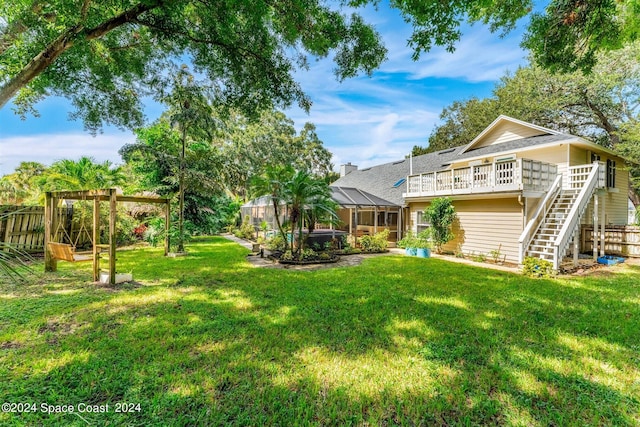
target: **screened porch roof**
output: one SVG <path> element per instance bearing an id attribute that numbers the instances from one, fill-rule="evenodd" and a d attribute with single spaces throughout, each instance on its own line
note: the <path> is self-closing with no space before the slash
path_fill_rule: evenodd
<path id="1" fill-rule="evenodd" d="M 364 207 L 400 207 L 398 205 L 359 189 L 351 187 L 331 186 L 333 200 L 343 208 Z"/>

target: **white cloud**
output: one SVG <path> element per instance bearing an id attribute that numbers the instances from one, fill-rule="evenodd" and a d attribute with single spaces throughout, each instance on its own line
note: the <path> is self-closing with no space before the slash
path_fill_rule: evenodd
<path id="1" fill-rule="evenodd" d="M 118 151 L 124 144 L 136 142 L 134 135 L 125 133 L 113 134 L 101 134 L 93 137 L 88 134 L 78 133 L 61 133 L 59 134 L 43 134 L 24 136 L 0 137 L 0 176 L 12 172 L 21 161 L 36 161 L 48 165 L 59 159 L 77 159 L 83 156 L 89 156 L 100 162 L 107 160 L 117 163 L 122 163 Z"/>
<path id="2" fill-rule="evenodd" d="M 408 73 L 412 79 L 422 79 L 432 77 L 462 79 L 470 82 L 493 81 L 499 79 L 508 70 L 514 71 L 519 65 L 526 63 L 526 53 L 519 45 L 520 36 L 514 35 L 505 38 L 501 38 L 484 26 L 474 26 L 469 28 L 456 45 L 456 49 L 452 54 L 441 47 L 435 47 L 429 52 L 423 53 L 418 61 L 411 61 L 411 48 L 398 45 L 390 59 L 380 70 L 391 73 Z"/>

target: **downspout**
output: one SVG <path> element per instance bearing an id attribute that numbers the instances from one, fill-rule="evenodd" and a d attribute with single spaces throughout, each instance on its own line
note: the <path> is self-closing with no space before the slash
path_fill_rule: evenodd
<path id="1" fill-rule="evenodd" d="M 522 194 L 518 194 L 517 202 L 518 202 L 523 209 L 523 216 L 522 214 L 523 222 L 523 231 L 528 221 L 527 214 L 526 197 L 523 202 Z"/>

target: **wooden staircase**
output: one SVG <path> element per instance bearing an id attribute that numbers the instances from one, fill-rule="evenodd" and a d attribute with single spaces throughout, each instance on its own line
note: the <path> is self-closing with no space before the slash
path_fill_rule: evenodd
<path id="1" fill-rule="evenodd" d="M 551 261 L 554 270 L 558 271 L 561 262 L 567 252 L 570 243 L 574 241 L 574 263 L 577 263 L 578 246 L 576 241 L 581 219 L 591 198 L 597 190 L 605 187 L 605 167 L 600 161 L 589 164 L 569 167 L 567 185 L 562 185 L 562 175 L 558 175 L 519 238 L 519 258 L 521 265 L 525 257 L 535 257 Z"/>
<path id="2" fill-rule="evenodd" d="M 562 190 L 557 196 L 553 202 L 543 221 L 533 237 L 530 244 L 525 253 L 526 256 L 531 256 L 553 261 L 554 253 L 554 243 L 559 235 L 566 219 L 577 198 L 579 190 Z"/>

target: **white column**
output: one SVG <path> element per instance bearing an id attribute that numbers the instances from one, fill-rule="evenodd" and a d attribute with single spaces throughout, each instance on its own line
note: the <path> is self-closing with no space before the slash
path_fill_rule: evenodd
<path id="1" fill-rule="evenodd" d="M 601 197 L 601 215 L 600 246 L 600 256 L 604 256 L 605 254 L 605 228 L 606 224 L 605 201 L 605 197 Z"/>
<path id="2" fill-rule="evenodd" d="M 594 197 L 593 221 L 593 260 L 597 262 L 598 252 L 598 207 L 599 207 L 597 194 L 595 194 Z"/>

